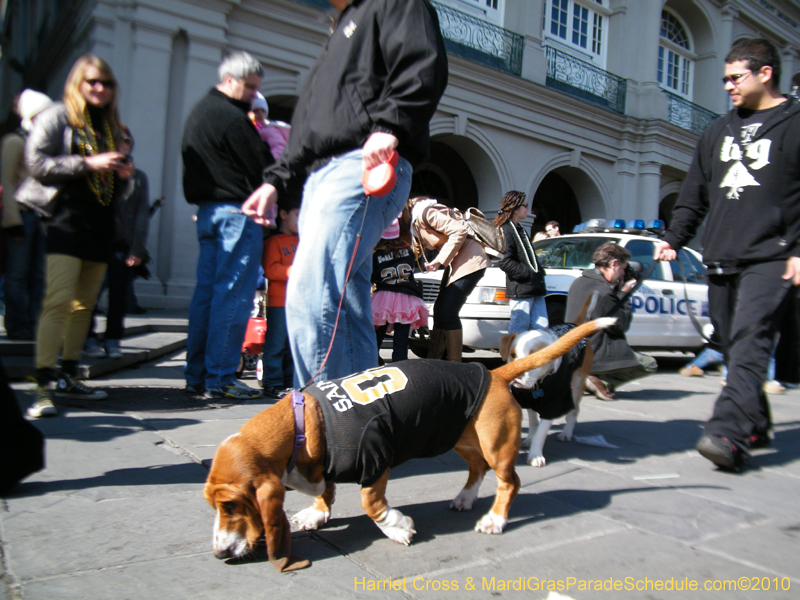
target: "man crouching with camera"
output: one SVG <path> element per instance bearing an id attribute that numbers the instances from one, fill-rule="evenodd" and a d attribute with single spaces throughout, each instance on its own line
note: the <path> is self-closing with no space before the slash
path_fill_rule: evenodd
<path id="1" fill-rule="evenodd" d="M 629 328 L 632 320 L 632 310 L 630 299 L 624 297 L 638 282 L 628 264 L 631 254 L 624 248 L 612 243 L 605 243 L 595 251 L 593 257 L 595 268 L 583 272 L 581 277 L 575 280 L 569 289 L 565 320 L 573 323 L 590 295 L 597 291 L 596 303 L 586 318 L 591 319 L 608 316 L 617 317 L 617 322 L 609 328 L 600 331 L 589 337 L 594 355 L 591 372 L 587 380 L 587 388 L 601 400 L 610 401 L 615 399 L 614 390 L 623 384 L 656 372 L 657 364 L 655 358 L 635 352 L 628 344 L 625 333 Z"/>

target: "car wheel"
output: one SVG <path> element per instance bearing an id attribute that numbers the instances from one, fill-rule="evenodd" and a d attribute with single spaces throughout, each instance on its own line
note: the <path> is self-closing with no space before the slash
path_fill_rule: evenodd
<path id="1" fill-rule="evenodd" d="M 547 307 L 549 326 L 559 325 L 565 323 L 565 314 L 566 310 L 565 303 L 559 300 L 553 300 L 547 299 L 546 301 Z"/>

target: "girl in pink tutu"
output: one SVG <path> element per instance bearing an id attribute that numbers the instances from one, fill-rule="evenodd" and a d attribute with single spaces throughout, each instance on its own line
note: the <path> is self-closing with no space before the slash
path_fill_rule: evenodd
<path id="1" fill-rule="evenodd" d="M 411 249 L 410 219 L 407 208 L 401 213 L 383 234 L 373 253 L 373 268 L 372 281 L 376 288 L 372 296 L 372 310 L 377 342 L 379 350 L 386 334 L 393 330 L 394 334 L 392 361 L 406 360 L 408 356 L 408 338 L 411 330 L 427 325 L 429 313 L 423 302 L 421 293 L 414 277 L 414 255 Z"/>

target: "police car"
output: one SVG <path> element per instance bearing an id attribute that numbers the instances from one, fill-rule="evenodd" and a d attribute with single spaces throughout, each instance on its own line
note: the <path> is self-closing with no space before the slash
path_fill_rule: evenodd
<path id="1" fill-rule="evenodd" d="M 704 341 L 691 322 L 688 307 L 693 311 L 701 326 L 709 322 L 707 296 L 707 277 L 700 254 L 690 249 L 682 249 L 674 261 L 657 263 L 648 277 L 632 297 L 633 321 L 626 335 L 630 345 L 639 350 L 698 351 L 703 345 Z M 575 227 L 575 233 L 538 241 L 533 246 L 540 264 L 546 269 L 547 305 L 551 324 L 563 323 L 568 291 L 572 283 L 586 269 L 594 268 L 593 253 L 602 243 L 613 242 L 625 247 L 632 255 L 630 260 L 640 263 L 643 274 L 652 265 L 655 246 L 659 240 L 657 233 L 663 229 L 662 221 L 632 221 L 593 219 Z M 506 276 L 494 261 L 467 300 L 459 315 L 462 322 L 464 347 L 473 349 L 492 350 L 499 348 L 499 339 L 507 333 L 510 311 L 508 300 L 505 295 Z M 419 273 L 415 275 L 422 288 L 424 300 L 431 311 L 429 328 L 433 327 L 433 304 L 438 294 L 442 275 L 442 270 L 431 273 Z M 412 333 L 410 348 L 421 357 L 426 353 L 428 331 L 423 328 Z"/>

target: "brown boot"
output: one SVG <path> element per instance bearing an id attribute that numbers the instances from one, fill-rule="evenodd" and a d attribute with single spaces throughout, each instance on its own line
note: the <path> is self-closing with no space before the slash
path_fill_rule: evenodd
<path id="1" fill-rule="evenodd" d="M 463 333 L 461 329 L 456 330 L 451 330 L 446 332 L 446 336 L 447 358 L 449 361 L 460 362 L 462 361 L 462 345 Z"/>
<path id="2" fill-rule="evenodd" d="M 431 359 L 440 359 L 443 357 L 446 345 L 447 332 L 443 330 L 434 328 L 430 333 L 427 358 Z"/>

